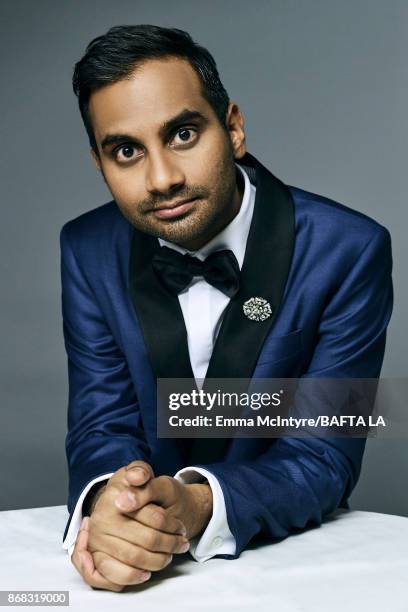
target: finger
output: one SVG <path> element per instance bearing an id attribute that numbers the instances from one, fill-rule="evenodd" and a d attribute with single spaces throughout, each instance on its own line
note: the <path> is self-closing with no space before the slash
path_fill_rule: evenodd
<path id="1" fill-rule="evenodd" d="M 131 519 L 120 526 L 119 532 L 115 532 L 115 528 L 108 525 L 104 527 L 103 531 L 99 530 L 94 530 L 90 535 L 88 544 L 88 548 L 91 552 L 101 550 L 118 558 L 122 558 L 119 551 L 116 555 L 112 548 L 104 542 L 110 537 L 113 537 L 116 541 L 118 551 L 125 547 L 125 543 L 142 548 L 150 552 L 157 553 L 165 553 L 170 554 L 187 552 L 189 545 L 189 541 L 185 536 L 167 534 L 146 526 Z"/>
<path id="2" fill-rule="evenodd" d="M 91 552 L 95 546 L 95 552 L 102 552 L 126 565 L 140 570 L 159 571 L 165 568 L 172 561 L 173 555 L 169 553 L 159 552 L 152 552 L 143 548 L 116 537 L 104 534 L 99 536 L 99 534 L 92 539 Z"/>
<path id="3" fill-rule="evenodd" d="M 169 513 L 162 507 L 152 503 L 149 503 L 144 506 L 132 514 L 132 518 L 133 518 L 144 525 L 163 532 L 171 534 L 178 534 L 186 537 L 187 532 L 186 528 L 182 521 Z"/>
<path id="4" fill-rule="evenodd" d="M 147 581 L 151 576 L 151 572 L 131 567 L 117 560 L 102 552 L 95 552 L 93 555 L 95 566 L 102 576 L 113 584 L 125 586 L 140 584 Z"/>
<path id="5" fill-rule="evenodd" d="M 83 518 L 77 535 L 75 549 L 79 551 L 87 550 L 87 545 L 89 533 L 89 522 L 90 520 L 88 516 Z"/>
<path id="6" fill-rule="evenodd" d="M 118 592 L 124 588 L 120 585 L 114 584 L 101 575 L 95 567 L 92 556 L 87 549 L 89 531 L 89 517 L 85 517 L 82 522 L 80 530 L 79 530 L 74 550 L 71 557 L 71 561 L 78 572 L 82 576 L 86 583 L 93 587 L 110 590 Z"/>
<path id="7" fill-rule="evenodd" d="M 92 554 L 87 551 L 80 553 L 81 566 L 80 567 L 81 571 L 80 572 L 86 583 L 94 588 L 109 590 L 119 592 L 123 590 L 123 585 L 111 581 L 101 574 L 95 566 Z"/>
<path id="8" fill-rule="evenodd" d="M 82 554 L 87 551 L 88 540 L 89 536 L 89 517 L 86 517 L 82 520 L 80 528 L 78 532 L 73 552 L 71 556 L 71 561 L 77 569 L 80 574 L 81 572 L 82 558 Z"/>
<path id="9" fill-rule="evenodd" d="M 116 507 L 123 512 L 127 513 L 131 513 L 141 508 L 148 503 L 155 502 L 164 507 L 168 507 L 175 501 L 174 490 L 174 484 L 171 478 L 166 476 L 161 476 L 151 480 L 142 488 L 127 488 L 120 493 L 115 500 Z"/>

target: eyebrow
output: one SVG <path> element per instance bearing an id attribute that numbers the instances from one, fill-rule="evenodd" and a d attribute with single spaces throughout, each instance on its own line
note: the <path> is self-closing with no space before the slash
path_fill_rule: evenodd
<path id="1" fill-rule="evenodd" d="M 159 127 L 159 133 L 161 137 L 168 135 L 177 127 L 190 121 L 194 120 L 198 120 L 202 123 L 207 124 L 208 120 L 201 112 L 184 109 L 180 113 L 166 121 Z M 106 134 L 101 142 L 101 148 L 104 149 L 111 145 L 120 143 L 126 141 L 131 141 L 140 144 L 139 140 L 129 134 Z"/>

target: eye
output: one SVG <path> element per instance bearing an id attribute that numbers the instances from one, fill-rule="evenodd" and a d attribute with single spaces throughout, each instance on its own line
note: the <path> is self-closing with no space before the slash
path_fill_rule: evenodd
<path id="1" fill-rule="evenodd" d="M 191 127 L 183 127 L 178 129 L 172 141 L 176 145 L 189 144 L 196 140 L 197 134 L 195 129 Z"/>
<path id="2" fill-rule="evenodd" d="M 122 145 L 116 149 L 115 148 L 114 155 L 115 159 L 120 162 L 127 161 L 133 161 L 137 156 L 133 153 L 137 150 L 135 146 L 130 144 L 125 144 L 127 145 Z"/>

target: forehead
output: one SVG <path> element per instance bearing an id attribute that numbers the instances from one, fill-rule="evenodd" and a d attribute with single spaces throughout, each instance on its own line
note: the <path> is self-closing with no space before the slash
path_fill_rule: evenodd
<path id="1" fill-rule="evenodd" d="M 91 94 L 89 104 L 89 111 L 96 139 L 100 140 L 106 132 L 114 132 L 123 133 L 149 131 L 163 124 L 168 118 L 176 115 L 184 108 L 191 108 L 199 111 L 209 117 L 212 113 L 211 107 L 202 94 L 202 86 L 198 76 L 193 68 L 186 60 L 175 58 L 165 58 L 146 61 L 136 68 L 131 77 L 103 87 Z"/>

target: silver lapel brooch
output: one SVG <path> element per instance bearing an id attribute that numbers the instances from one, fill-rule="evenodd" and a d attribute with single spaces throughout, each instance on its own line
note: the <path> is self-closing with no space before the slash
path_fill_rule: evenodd
<path id="1" fill-rule="evenodd" d="M 270 304 L 266 299 L 259 297 L 252 297 L 243 303 L 243 307 L 244 315 L 251 320 L 259 322 L 264 320 L 268 318 L 272 315 L 272 310 Z"/>

